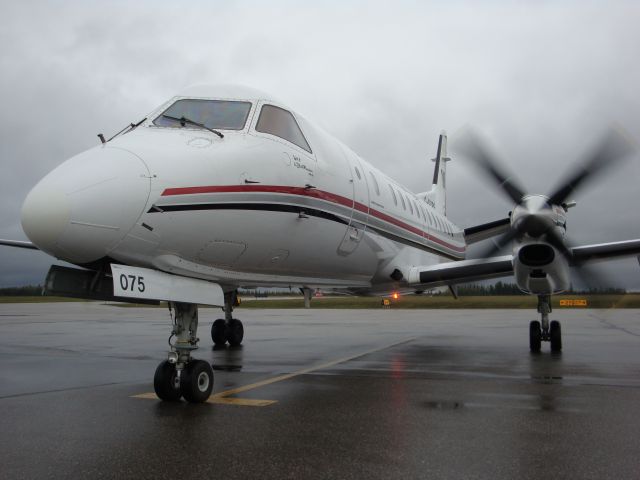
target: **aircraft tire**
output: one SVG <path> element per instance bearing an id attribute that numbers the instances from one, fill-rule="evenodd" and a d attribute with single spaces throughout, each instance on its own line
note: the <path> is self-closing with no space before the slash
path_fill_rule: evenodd
<path id="1" fill-rule="evenodd" d="M 211 330 L 211 336 L 213 343 L 217 346 L 221 346 L 225 344 L 227 340 L 227 327 L 225 319 L 216 319 L 212 325 Z"/>
<path id="2" fill-rule="evenodd" d="M 177 377 L 177 373 L 175 365 L 166 360 L 159 364 L 155 372 L 154 379 L 154 389 L 156 394 L 161 400 L 174 402 L 179 401 L 182 395 L 181 391 L 178 385 Z"/>
<path id="3" fill-rule="evenodd" d="M 534 353 L 540 352 L 541 348 L 542 334 L 541 329 L 541 325 L 539 321 L 531 321 L 529 328 L 529 341 L 530 351 Z"/>
<path id="4" fill-rule="evenodd" d="M 201 360 L 191 360 L 185 367 L 182 373 L 180 389 L 185 400 L 191 403 L 204 403 L 209 397 L 213 388 L 214 378 L 213 370 L 211 366 L 208 362 Z"/>
<path id="5" fill-rule="evenodd" d="M 239 346 L 242 342 L 244 334 L 244 330 L 243 325 L 241 321 L 237 319 L 232 319 L 229 323 L 227 327 L 227 340 L 232 347 Z"/>
<path id="6" fill-rule="evenodd" d="M 562 349 L 562 344 L 561 327 L 560 322 L 554 320 L 550 322 L 550 328 L 549 333 L 550 337 L 551 351 L 554 352 L 560 352 Z"/>

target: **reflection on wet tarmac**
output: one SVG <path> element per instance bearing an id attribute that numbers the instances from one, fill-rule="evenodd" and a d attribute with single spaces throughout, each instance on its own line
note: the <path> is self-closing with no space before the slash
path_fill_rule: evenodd
<path id="1" fill-rule="evenodd" d="M 220 403 L 193 405 L 133 397 L 153 390 L 151 383 L 156 364 L 163 358 L 168 326 L 158 322 L 158 311 L 154 309 L 124 309 L 98 304 L 0 305 L 0 353 L 3 359 L 0 382 L 2 478 L 67 478 L 77 476 L 123 478 L 370 478 L 488 478 L 492 479 L 586 478 L 637 478 L 640 422 L 640 331 L 638 312 L 621 310 L 585 315 L 585 311 L 561 311 L 565 334 L 563 355 L 529 354 L 527 346 L 529 311 L 392 311 L 329 311 L 266 311 L 237 309 L 249 334 L 243 348 L 213 348 L 204 338 L 194 356 L 210 361 L 216 369 L 214 391 Z M 216 313 L 203 309 L 201 323 L 204 330 Z"/>

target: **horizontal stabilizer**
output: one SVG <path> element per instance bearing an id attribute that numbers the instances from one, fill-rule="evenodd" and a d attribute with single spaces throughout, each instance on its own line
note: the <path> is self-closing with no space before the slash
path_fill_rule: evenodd
<path id="1" fill-rule="evenodd" d="M 507 217 L 503 219 L 467 228 L 464 231 L 465 240 L 467 244 L 471 244 L 506 233 L 509 229 L 510 225 L 510 218 Z"/>

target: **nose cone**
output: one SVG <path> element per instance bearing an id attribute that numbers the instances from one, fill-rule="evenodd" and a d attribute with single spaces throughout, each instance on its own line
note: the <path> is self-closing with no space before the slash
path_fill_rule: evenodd
<path id="1" fill-rule="evenodd" d="M 108 255 L 135 224 L 145 208 L 150 193 L 150 175 L 145 163 L 133 153 L 117 148 L 101 146 L 78 155 L 65 162 L 40 181 L 27 196 L 22 209 L 22 225 L 25 232 L 34 244 L 51 255 L 76 264 L 90 263 Z"/>
<path id="2" fill-rule="evenodd" d="M 40 182 L 28 195 L 22 207 L 21 221 L 23 229 L 31 241 L 40 248 L 53 255 L 53 249 L 59 237 L 69 223 L 70 217 L 70 210 L 68 198 L 62 191 L 42 182 Z"/>

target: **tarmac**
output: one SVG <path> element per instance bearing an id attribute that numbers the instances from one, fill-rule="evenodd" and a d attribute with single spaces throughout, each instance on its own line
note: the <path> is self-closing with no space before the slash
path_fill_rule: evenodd
<path id="1" fill-rule="evenodd" d="M 0 304 L 0 477 L 4 479 L 39 478 L 187 478 L 334 479 L 418 478 L 441 479 L 640 478 L 640 310 L 556 309 L 550 318 L 562 321 L 564 353 L 551 355 L 547 343 L 539 355 L 528 352 L 528 322 L 537 316 L 529 310 L 262 310 L 240 308 L 234 313 L 245 325 L 245 341 L 240 348 L 213 348 L 209 334 L 210 324 L 221 315 L 218 309 L 200 309 L 200 348 L 193 356 L 210 361 L 215 369 L 214 393 L 208 404 L 164 403 L 154 398 L 152 380 L 156 365 L 166 357 L 170 321 L 167 309 L 129 308 L 98 303 Z"/>

